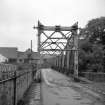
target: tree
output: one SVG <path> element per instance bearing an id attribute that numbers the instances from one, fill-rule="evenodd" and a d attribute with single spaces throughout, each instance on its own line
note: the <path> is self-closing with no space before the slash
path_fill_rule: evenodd
<path id="1" fill-rule="evenodd" d="M 79 41 L 79 49 L 80 47 L 79 56 L 79 70 L 88 71 L 101 72 L 99 71 L 105 72 L 105 63 L 104 65 L 105 59 L 105 17 L 101 17 L 99 18 L 93 19 L 89 21 L 85 27 L 86 28 L 82 28 L 80 31 L 80 35 L 83 39 Z"/>
<path id="2" fill-rule="evenodd" d="M 95 44 L 91 43 L 88 39 L 83 39 L 79 41 L 79 49 L 80 47 L 79 54 L 79 72 L 91 71 L 92 72 L 104 72 L 103 65 L 103 61 L 104 53 L 103 46 L 100 44 Z"/>
<path id="3" fill-rule="evenodd" d="M 101 43 L 105 45 L 105 17 L 102 17 L 98 18 L 90 20 L 86 26 L 82 31 L 82 34 L 83 32 L 86 36 L 87 34 L 87 36 L 92 43 Z"/>

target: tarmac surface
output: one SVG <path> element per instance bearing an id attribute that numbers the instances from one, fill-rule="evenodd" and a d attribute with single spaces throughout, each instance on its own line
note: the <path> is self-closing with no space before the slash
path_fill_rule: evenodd
<path id="1" fill-rule="evenodd" d="M 84 87 L 78 83 L 75 83 L 71 78 L 71 80 L 66 77 L 66 76 L 62 74 L 57 72 L 50 69 L 42 69 L 42 71 L 41 72 L 43 81 L 41 86 L 42 96 L 43 105 L 105 105 L 103 97 L 99 94 L 85 87 Z"/>
<path id="2" fill-rule="evenodd" d="M 47 69 L 41 69 L 39 73 L 39 76 L 41 71 L 41 76 L 42 82 L 40 83 L 33 82 L 28 91 L 25 98 L 25 105 L 105 105 L 105 100 L 102 94 L 99 93 L 92 90 L 93 89 L 87 88 L 85 85 L 87 84 L 82 84 L 79 82 L 74 82 L 72 78 L 68 78 L 68 77 L 56 71 L 49 68 Z"/>

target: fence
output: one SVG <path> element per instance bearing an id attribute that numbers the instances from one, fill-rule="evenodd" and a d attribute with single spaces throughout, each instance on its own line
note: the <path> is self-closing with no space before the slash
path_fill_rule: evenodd
<path id="1" fill-rule="evenodd" d="M 89 72 L 82 72 L 82 76 L 83 76 L 92 81 L 99 82 L 105 82 L 105 73 L 101 73 Z"/>
<path id="2" fill-rule="evenodd" d="M 31 69 L 18 71 L 16 66 L 14 65 L 4 64 L 0 64 L 0 105 L 16 105 L 18 101 L 22 98 L 24 93 L 27 89 L 31 83 L 33 78 L 32 79 L 33 73 L 33 71 Z"/>

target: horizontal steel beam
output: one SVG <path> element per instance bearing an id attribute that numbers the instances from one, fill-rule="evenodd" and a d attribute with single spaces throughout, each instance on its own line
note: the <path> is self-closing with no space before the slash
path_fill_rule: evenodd
<path id="1" fill-rule="evenodd" d="M 77 30 L 78 28 L 78 27 L 77 23 L 72 26 L 68 27 L 64 26 L 58 26 L 60 25 L 54 26 L 45 26 L 38 21 L 38 27 L 32 27 L 35 29 L 36 28 L 40 30 L 49 31 L 61 32 L 62 31 L 68 31 Z"/>
<path id="2" fill-rule="evenodd" d="M 69 37 L 65 38 L 61 37 L 62 38 L 58 37 L 52 37 L 48 39 L 66 39 L 64 40 L 69 39 Z"/>
<path id="3" fill-rule="evenodd" d="M 76 51 L 78 49 L 42 49 L 39 51 Z"/>
<path id="4" fill-rule="evenodd" d="M 43 26 L 43 30 L 46 31 L 56 31 L 56 26 Z M 60 26 L 59 30 L 62 31 L 70 31 L 74 28 L 70 27 L 66 27 Z M 39 28 L 40 28 L 40 27 L 39 26 Z"/>
<path id="5" fill-rule="evenodd" d="M 68 42 L 55 42 L 59 44 L 60 43 L 64 43 L 64 44 Z M 46 42 L 44 43 L 52 44 L 52 42 Z M 42 41 L 41 43 L 43 43 Z"/>

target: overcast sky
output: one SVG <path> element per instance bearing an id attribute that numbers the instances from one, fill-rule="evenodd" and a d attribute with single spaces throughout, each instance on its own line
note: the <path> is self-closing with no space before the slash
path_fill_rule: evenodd
<path id="1" fill-rule="evenodd" d="M 105 16 L 105 0 L 0 0 L 0 47 L 18 47 L 19 50 L 24 51 L 28 48 L 30 47 L 30 40 L 33 40 L 33 49 L 36 50 L 37 48 L 37 41 L 36 34 L 37 32 L 31 28 L 35 25 L 37 25 L 37 21 L 39 20 L 45 25 L 57 25 L 70 26 L 76 22 L 78 21 L 79 23 L 79 27 L 84 27 L 90 19 L 99 17 L 104 16 Z"/>

